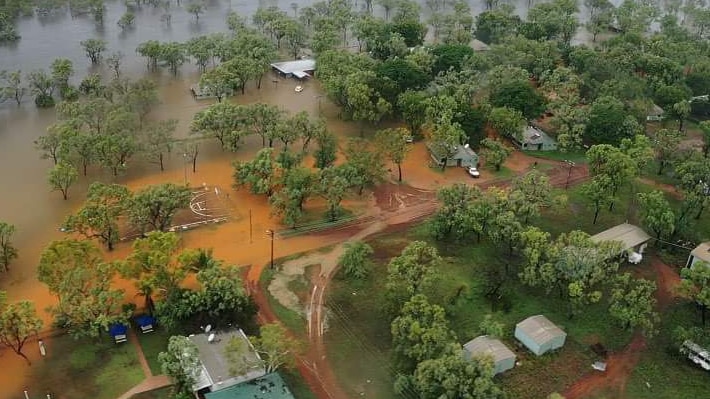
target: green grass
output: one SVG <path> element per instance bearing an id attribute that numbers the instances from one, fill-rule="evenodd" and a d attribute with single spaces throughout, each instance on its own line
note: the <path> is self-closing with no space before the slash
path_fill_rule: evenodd
<path id="1" fill-rule="evenodd" d="M 59 397 L 75 398 L 114 399 L 130 389 L 144 379 L 144 375 L 138 360 L 135 349 L 130 343 L 116 344 L 108 337 L 102 337 L 100 342 L 85 339 L 76 340 L 66 335 L 53 338 L 48 344 L 47 356 L 32 365 L 31 376 L 31 390 L 37 392 L 50 392 Z"/>
<path id="2" fill-rule="evenodd" d="M 131 399 L 173 399 L 172 391 L 172 387 L 165 387 L 154 390 L 145 392 L 138 394 L 132 396 Z"/>
<path id="3" fill-rule="evenodd" d="M 266 295 L 271 309 L 279 320 L 285 325 L 287 329 L 300 338 L 305 337 L 307 333 L 306 328 L 306 320 L 304 316 L 284 306 L 277 300 L 271 296 L 268 290 L 269 283 L 273 278 L 274 271 L 266 267 L 261 274 L 259 282 L 260 288 Z M 280 259 L 275 261 L 275 267 L 278 268 L 286 259 Z"/>
<path id="4" fill-rule="evenodd" d="M 137 333 L 138 339 L 142 348 L 145 357 L 154 376 L 162 374 L 161 364 L 158 360 L 158 354 L 161 352 L 166 351 L 170 334 L 165 329 L 158 327 L 154 332 L 146 334 Z"/>

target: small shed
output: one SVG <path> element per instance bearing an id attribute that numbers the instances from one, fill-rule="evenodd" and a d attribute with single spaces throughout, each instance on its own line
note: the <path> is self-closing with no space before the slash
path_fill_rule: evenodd
<path id="1" fill-rule="evenodd" d="M 149 333 L 154 331 L 155 320 L 156 319 L 149 315 L 142 315 L 135 318 L 136 323 L 142 333 Z"/>
<path id="2" fill-rule="evenodd" d="M 639 253 L 643 253 L 647 242 L 651 240 L 651 238 L 644 230 L 637 226 L 628 223 L 624 223 L 601 232 L 590 237 L 593 242 L 598 243 L 604 241 L 617 241 L 622 243 L 622 249 L 625 251 L 633 251 Z"/>
<path id="3" fill-rule="evenodd" d="M 654 103 L 648 108 L 647 113 L 646 120 L 649 121 L 659 121 L 663 120 L 665 112 L 661 107 Z"/>
<path id="4" fill-rule="evenodd" d="M 543 315 L 538 315 L 527 318 L 516 325 L 515 334 L 515 338 L 525 345 L 530 351 L 539 356 L 549 351 L 560 348 L 564 345 L 567 334 Z"/>
<path id="5" fill-rule="evenodd" d="M 479 356 L 488 356 L 493 359 L 494 365 L 494 373 L 498 374 L 513 368 L 515 365 L 516 357 L 514 353 L 499 340 L 486 335 L 477 337 L 463 345 L 465 351 L 469 358 Z"/>
<path id="6" fill-rule="evenodd" d="M 450 154 L 444 154 L 440 146 L 431 143 L 427 145 L 432 159 L 435 164 L 441 167 L 445 159 L 446 161 L 446 166 L 451 166 L 466 167 L 477 166 L 480 157 L 470 148 L 468 144 L 456 146 Z"/>
<path id="7" fill-rule="evenodd" d="M 522 133 L 522 140 L 514 139 L 512 140 L 521 150 L 540 151 L 552 151 L 557 149 L 557 141 L 551 137 L 541 129 L 530 125 L 528 125 Z"/>
<path id="8" fill-rule="evenodd" d="M 119 323 L 114 323 L 109 328 L 109 334 L 113 337 L 115 342 L 118 343 L 127 342 L 127 334 L 128 328 L 125 324 Z"/>
<path id="9" fill-rule="evenodd" d="M 694 265 L 699 262 L 705 262 L 710 264 L 710 241 L 706 242 L 703 242 L 691 251 L 690 255 L 686 264 L 686 267 L 690 267 Z"/>

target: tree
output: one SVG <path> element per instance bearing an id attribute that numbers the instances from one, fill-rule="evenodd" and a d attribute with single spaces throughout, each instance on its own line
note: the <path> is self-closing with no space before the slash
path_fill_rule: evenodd
<path id="1" fill-rule="evenodd" d="M 443 356 L 430 359 L 419 363 L 414 374 L 414 386 L 420 398 L 425 399 L 483 398 L 492 399 L 504 399 L 504 393 L 493 381 L 494 368 L 491 360 L 486 358 L 467 359 L 460 353 L 451 353 Z"/>
<path id="2" fill-rule="evenodd" d="M 320 186 L 316 187 L 316 192 L 325 199 L 328 206 L 328 216 L 330 221 L 335 221 L 340 213 L 340 204 L 345 196 L 347 189 L 353 183 L 347 180 L 344 167 L 336 167 L 330 166 L 321 170 L 319 177 Z"/>
<path id="3" fill-rule="evenodd" d="M 489 98 L 491 105 L 495 107 L 507 107 L 519 111 L 526 119 L 530 120 L 538 118 L 545 109 L 545 100 L 540 93 L 535 90 L 528 81 L 521 81 L 515 80 L 504 82 L 500 85 L 492 86 Z"/>
<path id="4" fill-rule="evenodd" d="M 611 195 L 610 210 L 612 210 L 614 203 L 613 199 L 616 195 L 621 186 L 631 181 L 639 172 L 638 165 L 632 157 L 619 148 L 613 146 L 608 144 L 593 145 L 587 152 L 586 155 L 589 165 L 590 175 L 595 178 L 604 176 L 609 185 L 608 187 Z"/>
<path id="5" fill-rule="evenodd" d="M 223 98 L 233 93 L 232 76 L 230 72 L 225 67 L 218 66 L 218 67 L 202 73 L 200 77 L 199 86 L 201 90 L 217 98 L 218 102 L 221 102 Z"/>
<path id="6" fill-rule="evenodd" d="M 373 185 L 381 180 L 386 172 L 381 154 L 372 148 L 370 143 L 362 139 L 351 139 L 348 143 L 344 151 L 346 163 L 351 169 L 353 176 L 348 176 L 348 181 L 351 182 L 351 186 L 357 187 L 358 194 L 361 195 L 366 185 Z"/>
<path id="7" fill-rule="evenodd" d="M 610 178 L 605 175 L 597 175 L 589 183 L 582 185 L 581 190 L 582 194 L 591 202 L 594 212 L 593 224 L 596 224 L 600 210 L 605 206 L 613 203 L 615 199 L 612 194 L 613 190 L 612 188 L 613 184 Z"/>
<path id="8" fill-rule="evenodd" d="M 403 305 L 399 314 L 391 323 L 392 344 L 394 359 L 397 369 L 404 373 L 412 372 L 421 362 L 445 356 L 450 353 L 452 343 L 456 342 L 455 334 L 450 330 L 444 309 L 436 304 L 431 304 L 424 295 L 419 294 L 412 297 Z"/>
<path id="9" fill-rule="evenodd" d="M 710 304 L 710 264 L 706 262 L 697 262 L 690 267 L 681 269 L 681 282 L 678 288 L 679 292 L 686 298 L 696 303 L 701 308 L 701 317 L 702 325 L 705 326 L 706 320 L 706 312 Z"/>
<path id="10" fill-rule="evenodd" d="M 512 188 L 509 193 L 509 201 L 516 214 L 526 226 L 530 218 L 539 216 L 543 208 L 553 208 L 558 207 L 566 202 L 566 197 L 555 195 L 548 176 L 544 173 L 534 169 L 513 180 Z"/>
<path id="11" fill-rule="evenodd" d="M 585 132 L 585 139 L 589 142 L 596 144 L 611 144 L 615 145 L 621 142 L 622 138 L 629 138 L 638 133 L 640 127 L 637 121 L 625 110 L 624 105 L 620 100 L 614 97 L 606 96 L 599 96 L 592 104 L 588 121 Z"/>
<path id="12" fill-rule="evenodd" d="M 698 125 L 703 135 L 703 154 L 706 158 L 710 152 L 710 121 L 701 121 Z"/>
<path id="13" fill-rule="evenodd" d="M 162 372 L 170 378 L 173 384 L 176 395 L 183 395 L 186 397 L 193 394 L 192 388 L 200 374 L 200 366 L 199 351 L 197 347 L 188 337 L 182 336 L 171 336 L 168 343 L 167 351 L 158 353 L 158 359 L 161 365 Z"/>
<path id="14" fill-rule="evenodd" d="M 407 142 L 408 138 L 411 137 L 411 133 L 407 129 L 401 128 L 394 129 L 387 129 L 378 131 L 375 138 L 378 146 L 380 149 L 389 160 L 397 165 L 398 171 L 398 181 L 402 182 L 402 171 L 401 166 L 407 154 L 411 150 L 411 146 Z"/>
<path id="15" fill-rule="evenodd" d="M 426 122 L 426 101 L 427 95 L 422 91 L 406 91 L 398 95 L 397 106 L 403 119 L 407 124 L 411 133 L 416 136 L 420 135 L 422 128 Z"/>
<path id="16" fill-rule="evenodd" d="M 67 200 L 69 187 L 78 179 L 78 172 L 74 166 L 68 163 L 61 162 L 63 163 L 56 164 L 49 172 L 49 183 L 53 191 L 61 191 L 64 200 Z"/>
<path id="17" fill-rule="evenodd" d="M 158 164 L 162 172 L 164 169 L 164 156 L 172 151 L 174 144 L 174 140 L 173 133 L 177 126 L 178 121 L 175 119 L 169 119 L 155 122 L 147 126 L 144 130 L 142 138 L 143 143 L 142 148 L 150 162 Z"/>
<path id="18" fill-rule="evenodd" d="M 584 4 L 589 13 L 589 20 L 586 25 L 587 30 L 592 34 L 592 42 L 596 42 L 597 36 L 600 33 L 605 32 L 614 21 L 614 17 L 613 12 L 615 9 L 614 5 L 608 0 L 585 0 Z"/>
<path id="19" fill-rule="evenodd" d="M 504 324 L 495 320 L 491 314 L 486 314 L 484 318 L 479 325 L 479 330 L 481 334 L 487 335 L 495 337 L 502 337 L 504 334 Z"/>
<path id="20" fill-rule="evenodd" d="M 125 186 L 95 182 L 89 186 L 85 203 L 76 214 L 68 217 L 64 225 L 70 230 L 74 230 L 88 238 L 97 238 L 103 243 L 107 245 L 108 250 L 113 250 L 113 246 L 119 239 L 118 219 L 123 215 L 130 197 L 130 192 Z"/>
<path id="21" fill-rule="evenodd" d="M 161 43 L 155 40 L 150 40 L 139 44 L 135 51 L 143 57 L 147 58 L 147 66 L 149 70 L 153 71 L 157 71 L 158 62 L 161 57 L 162 49 Z"/>
<path id="22" fill-rule="evenodd" d="M 671 234 L 675 231 L 675 215 L 663 192 L 658 190 L 655 190 L 651 192 L 638 194 L 640 209 L 640 217 L 643 224 L 654 232 L 658 241 Z"/>
<path id="23" fill-rule="evenodd" d="M 159 59 L 167 65 L 174 76 L 177 76 L 178 70 L 187 60 L 185 46 L 183 43 L 175 42 L 168 42 L 160 45 Z"/>
<path id="24" fill-rule="evenodd" d="M 132 253 L 127 259 L 121 271 L 123 277 L 136 280 L 138 288 L 144 287 L 149 289 L 142 289 L 148 310 L 152 310 L 153 304 L 153 293 L 159 293 L 164 298 L 169 298 L 180 289 L 181 284 L 187 275 L 192 254 L 188 252 L 178 253 L 181 245 L 179 236 L 173 232 L 152 231 L 146 234 L 144 238 L 136 239 L 133 244 Z"/>
<path id="25" fill-rule="evenodd" d="M 303 206 L 305 202 L 315 191 L 315 184 L 316 178 L 315 174 L 308 169 L 303 167 L 295 167 L 284 171 L 279 182 L 280 186 L 278 190 L 270 198 L 270 202 L 274 208 L 275 213 L 283 216 L 284 223 L 289 225 L 295 227 L 303 216 Z"/>
<path id="26" fill-rule="evenodd" d="M 374 252 L 371 246 L 361 241 L 352 241 L 344 244 L 344 252 L 338 260 L 338 264 L 343 267 L 345 275 L 348 277 L 356 279 L 363 279 L 367 276 L 369 267 L 371 261 L 369 258 Z"/>
<path id="27" fill-rule="evenodd" d="M 468 45 L 460 44 L 441 44 L 432 48 L 431 51 L 435 57 L 435 61 L 432 70 L 432 74 L 435 76 L 439 74 L 450 70 L 459 71 L 462 67 L 465 60 L 470 57 L 473 56 L 474 52 Z"/>
<path id="28" fill-rule="evenodd" d="M 92 64 L 97 64 L 100 62 L 102 54 L 107 49 L 105 40 L 92 38 L 81 41 L 80 44 L 84 50 L 87 56 L 90 60 Z"/>
<path id="29" fill-rule="evenodd" d="M 512 153 L 512 149 L 501 142 L 490 138 L 486 138 L 481 141 L 481 154 L 487 162 L 494 167 L 496 171 L 500 171 L 502 165 L 507 158 Z"/>
<path id="30" fill-rule="evenodd" d="M 51 67 L 51 74 L 54 81 L 54 85 L 62 94 L 68 88 L 69 84 L 69 78 L 73 75 L 74 71 L 73 66 L 71 61 L 65 58 L 57 58 L 52 62 Z"/>
<path id="31" fill-rule="evenodd" d="M 171 183 L 163 183 L 165 184 L 151 185 L 135 193 L 129 202 L 127 207 L 128 215 L 132 225 L 136 227 L 142 232 L 153 230 L 164 231 L 171 225 L 174 216 L 178 210 L 186 208 L 189 206 L 192 194 L 189 187 L 176 185 Z"/>
<path id="32" fill-rule="evenodd" d="M 32 94 L 35 95 L 35 103 L 37 107 L 44 108 L 54 106 L 54 99 L 52 95 L 55 88 L 53 78 L 43 70 L 36 70 L 28 74 L 27 78 Z"/>
<path id="33" fill-rule="evenodd" d="M 120 30 L 124 31 L 129 28 L 131 28 L 134 24 L 135 18 L 135 14 L 129 11 L 127 11 L 121 16 L 117 22 L 117 25 L 122 29 Z"/>
<path id="34" fill-rule="evenodd" d="M 15 71 L 0 71 L 0 80 L 4 81 L 3 86 L 0 86 L 0 97 L 5 97 L 14 99 L 18 107 L 21 103 L 22 99 L 28 89 L 22 84 L 22 74 L 20 70 Z"/>
<path id="35" fill-rule="evenodd" d="M 129 125 L 121 123 L 128 120 L 121 118 L 121 120 L 117 120 L 115 127 L 121 129 L 117 133 L 100 136 L 95 142 L 95 153 L 96 159 L 101 166 L 110 171 L 114 177 L 126 169 L 128 160 L 138 149 L 137 143 L 135 138 Z M 123 116 L 129 116 L 128 113 Z"/>
<path id="36" fill-rule="evenodd" d="M 628 33 L 643 34 L 649 29 L 650 25 L 658 15 L 659 12 L 658 7 L 655 3 L 647 1 L 638 1 L 624 0 L 616 9 L 614 13 L 618 24 L 619 29 L 623 32 Z"/>
<path id="37" fill-rule="evenodd" d="M 314 166 L 319 169 L 324 169 L 333 165 L 337 157 L 338 145 L 338 138 L 332 133 L 328 131 L 323 131 L 318 135 L 316 137 L 316 141 L 317 147 L 313 154 L 315 161 Z"/>
<path id="38" fill-rule="evenodd" d="M 107 57 L 106 62 L 108 66 L 113 72 L 116 79 L 120 79 L 120 66 L 122 62 L 124 55 L 121 51 L 113 53 Z"/>
<path id="39" fill-rule="evenodd" d="M 234 171 L 233 176 L 234 184 L 234 188 L 244 185 L 248 185 L 252 194 L 263 195 L 270 197 L 273 193 L 277 179 L 275 163 L 273 159 L 273 148 L 264 148 L 257 152 L 253 161 L 234 161 L 233 164 Z"/>
<path id="40" fill-rule="evenodd" d="M 70 334 L 76 337 L 97 337 L 101 331 L 106 331 L 111 324 L 126 321 L 129 316 L 120 310 L 124 300 L 124 291 L 110 288 L 117 271 L 116 264 L 104 262 L 98 248 L 91 242 L 68 239 L 52 242 L 41 254 L 38 272 L 38 280 L 47 285 L 50 292 L 58 297 L 58 304 L 51 308 L 58 325 L 69 330 Z"/>
<path id="41" fill-rule="evenodd" d="M 22 301 L 15 303 L 7 303 L 6 298 L 6 293 L 0 290 L 0 344 L 11 349 L 18 355 L 23 357 L 30 366 L 31 362 L 23 352 L 23 348 L 27 340 L 32 336 L 38 334 L 43 325 L 43 321 L 38 316 L 34 304 L 29 301 Z"/>
<path id="42" fill-rule="evenodd" d="M 0 268 L 7 272 L 9 270 L 9 266 L 12 261 L 18 257 L 18 250 L 12 244 L 11 240 L 16 230 L 14 225 L 4 222 L 0 222 Z"/>
<path id="43" fill-rule="evenodd" d="M 250 340 L 255 349 L 261 356 L 264 360 L 267 373 L 274 372 L 278 370 L 281 366 L 291 368 L 295 365 L 296 357 L 300 351 L 300 345 L 298 341 L 288 336 L 287 331 L 281 324 L 273 323 L 261 325 L 259 337 L 250 337 Z"/>
<path id="44" fill-rule="evenodd" d="M 443 187 L 437 191 L 437 198 L 441 205 L 434 214 L 429 223 L 430 228 L 435 238 L 441 240 L 451 237 L 457 240 L 465 240 L 474 232 L 473 213 L 474 201 L 483 195 L 479 187 L 462 184 L 455 184 L 447 187 Z"/>
<path id="45" fill-rule="evenodd" d="M 240 112 L 245 116 L 242 129 L 244 135 L 255 134 L 262 138 L 262 146 L 266 145 L 268 139 L 268 146 L 272 148 L 275 135 L 276 129 L 282 121 L 283 113 L 277 106 L 261 103 L 252 103 L 254 104 L 245 105 L 240 108 Z"/>
<path id="46" fill-rule="evenodd" d="M 194 15 L 195 17 L 195 21 L 199 23 L 199 18 L 200 14 L 204 13 L 204 5 L 198 0 L 187 5 L 186 10 L 189 13 Z"/>
<path id="47" fill-rule="evenodd" d="M 191 131 L 194 133 L 200 133 L 203 137 L 208 138 L 212 137 L 217 139 L 220 143 L 223 149 L 236 150 L 241 139 L 242 135 L 237 133 L 241 133 L 241 128 L 244 118 L 243 109 L 236 105 L 228 102 L 219 102 L 209 106 L 209 107 L 196 113 L 193 118 L 191 125 Z"/>
<path id="48" fill-rule="evenodd" d="M 615 277 L 613 281 L 613 286 L 609 300 L 609 313 L 613 317 L 626 329 L 630 329 L 641 328 L 646 336 L 651 336 L 655 334 L 655 326 L 659 321 L 659 316 L 654 310 L 656 302 L 654 295 L 656 288 L 656 284 L 652 281 L 641 278 L 634 278 L 628 272 Z"/>
<path id="49" fill-rule="evenodd" d="M 474 35 L 477 39 L 485 43 L 492 44 L 496 44 L 501 42 L 508 36 L 515 33 L 516 29 L 521 23 L 520 17 L 514 14 L 512 7 L 502 7 L 498 9 L 485 11 L 481 13 L 476 17 Z"/>
<path id="50" fill-rule="evenodd" d="M 385 288 L 387 297 L 393 311 L 397 313 L 401 305 L 414 295 L 423 293 L 424 290 L 429 288 L 435 276 L 435 270 L 441 262 L 441 258 L 435 248 L 422 241 L 414 241 L 407 246 L 400 255 L 392 259 L 388 265 L 388 274 Z"/>
<path id="51" fill-rule="evenodd" d="M 575 14 L 578 12 L 577 2 L 568 0 L 555 0 L 549 3 L 543 3 L 537 4 L 528 10 L 528 21 L 523 28 L 524 33 L 527 28 L 533 28 L 527 30 L 535 32 L 534 36 L 539 35 L 539 37 L 531 37 L 527 35 L 529 39 L 538 39 L 557 40 L 563 45 L 569 45 L 572 38 L 576 32 L 578 27 L 578 21 Z"/>
<path id="52" fill-rule="evenodd" d="M 353 120 L 361 123 L 361 133 L 363 130 L 363 123 L 367 122 L 372 124 L 377 125 L 383 117 L 391 112 L 392 108 L 391 104 L 386 100 L 382 94 L 382 87 L 378 87 L 373 84 L 377 77 L 374 72 L 368 71 L 359 71 L 345 77 L 344 92 L 346 99 L 345 106 L 349 115 Z"/>
<path id="53" fill-rule="evenodd" d="M 491 109 L 488 115 L 488 121 L 493 128 L 502 136 L 521 142 L 523 141 L 522 135 L 526 125 L 525 119 L 520 111 L 505 107 L 497 107 L 492 109 Z"/>

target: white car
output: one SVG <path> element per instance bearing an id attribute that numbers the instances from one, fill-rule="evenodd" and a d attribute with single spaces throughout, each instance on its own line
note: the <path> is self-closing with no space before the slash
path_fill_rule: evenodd
<path id="1" fill-rule="evenodd" d="M 480 177 L 480 173 L 476 167 L 470 166 L 472 167 L 468 167 L 467 170 L 468 174 L 474 178 L 478 178 Z"/>

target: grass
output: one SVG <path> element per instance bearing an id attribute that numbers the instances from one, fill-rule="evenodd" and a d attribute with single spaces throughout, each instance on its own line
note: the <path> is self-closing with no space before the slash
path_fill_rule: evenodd
<path id="1" fill-rule="evenodd" d="M 166 387 L 137 394 L 132 396 L 131 399 L 173 399 L 172 391 L 172 387 Z"/>
<path id="2" fill-rule="evenodd" d="M 158 354 L 161 352 L 166 351 L 170 334 L 165 329 L 158 327 L 151 333 L 146 334 L 136 333 L 144 354 L 153 375 L 158 375 L 162 374 L 161 364 L 158 360 Z"/>
<path id="3" fill-rule="evenodd" d="M 144 379 L 144 375 L 139 363 L 135 349 L 130 343 L 116 344 L 108 337 L 102 337 L 99 342 L 88 340 L 76 340 L 67 335 L 53 338 L 49 347 L 47 357 L 33 364 L 31 379 L 32 383 L 31 390 L 38 392 L 49 392 L 62 397 L 102 399 L 114 399 L 130 389 Z"/>
<path id="4" fill-rule="evenodd" d="M 312 392 L 298 371 L 292 370 L 286 368 L 282 368 L 277 371 L 284 380 L 291 391 L 293 395 L 296 399 L 316 399 L 316 395 Z"/>
<path id="5" fill-rule="evenodd" d="M 266 266 L 261 274 L 259 282 L 260 288 L 266 295 L 270 307 L 276 316 L 285 326 L 289 330 L 298 337 L 301 338 L 305 337 L 307 333 L 306 328 L 306 320 L 304 316 L 282 305 L 279 301 L 272 297 L 268 290 L 269 284 L 273 278 L 274 272 Z M 286 260 L 280 259 L 274 262 L 276 263 L 276 268 Z"/>

